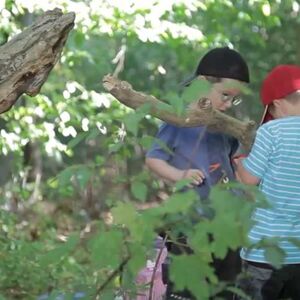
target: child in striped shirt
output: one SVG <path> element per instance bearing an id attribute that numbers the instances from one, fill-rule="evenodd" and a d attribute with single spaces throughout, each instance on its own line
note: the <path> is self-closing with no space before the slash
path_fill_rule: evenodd
<path id="1" fill-rule="evenodd" d="M 258 129 L 255 141 L 250 154 L 247 158 L 238 161 L 237 166 L 238 175 L 243 183 L 257 185 L 270 204 L 270 208 L 257 208 L 253 216 L 255 224 L 249 233 L 249 239 L 251 243 L 256 243 L 265 238 L 280 238 L 279 246 L 285 251 L 284 263 L 280 269 L 275 269 L 265 257 L 264 249 L 252 247 L 241 251 L 244 268 L 248 276 L 237 283 L 254 300 L 268 299 L 273 300 L 285 298 L 300 300 L 300 249 L 290 239 L 300 239 L 300 67 L 293 65 L 281 65 L 274 68 L 267 76 L 262 85 L 261 94 L 261 99 L 266 108 L 263 119 L 263 125 Z"/>

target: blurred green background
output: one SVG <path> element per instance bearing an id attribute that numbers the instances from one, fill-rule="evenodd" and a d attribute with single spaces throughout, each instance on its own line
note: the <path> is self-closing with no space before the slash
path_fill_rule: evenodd
<path id="1" fill-rule="evenodd" d="M 202 55 L 211 48 L 225 45 L 238 49 L 250 65 L 252 95 L 245 95 L 243 104 L 236 109 L 236 113 L 239 118 L 249 118 L 259 121 L 262 110 L 259 100 L 259 89 L 262 78 L 274 65 L 281 63 L 300 63 L 300 45 L 299 36 L 300 30 L 299 1 L 265 1 L 261 0 L 241 1 L 212 1 L 104 1 L 28 1 L 24 0 L 10 1 L 1 1 L 0 40 L 1 45 L 32 22 L 43 11 L 59 7 L 65 12 L 76 12 L 76 25 L 69 38 L 60 61 L 52 72 L 40 95 L 34 98 L 23 96 L 11 111 L 1 116 L 1 131 L 0 152 L 2 156 L 0 182 L 2 187 L 20 172 L 26 172 L 23 167 L 38 164 L 39 171 L 43 171 L 43 178 L 55 174 L 58 170 L 75 162 L 85 162 L 98 156 L 100 160 L 114 142 L 111 137 L 117 138 L 124 129 L 121 118 L 127 112 L 126 108 L 104 92 L 101 82 L 104 75 L 110 73 L 130 82 L 134 88 L 165 100 L 171 92 L 179 92 L 181 82 L 194 71 Z M 83 141 L 70 149 L 66 146 L 73 139 L 79 140 L 82 135 Z M 150 119 L 146 123 L 147 130 L 155 133 L 154 122 Z M 90 134 L 88 141 L 84 138 Z M 26 176 L 19 173 L 20 178 Z"/>

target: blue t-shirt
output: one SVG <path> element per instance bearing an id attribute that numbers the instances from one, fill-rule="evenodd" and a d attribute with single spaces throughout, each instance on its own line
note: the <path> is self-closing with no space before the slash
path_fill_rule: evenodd
<path id="1" fill-rule="evenodd" d="M 254 176 L 261 179 L 259 188 L 266 197 L 272 208 L 258 208 L 253 217 L 256 223 L 251 230 L 249 234 L 250 241 L 254 243 L 258 242 L 265 237 L 270 238 L 274 237 L 283 239 L 279 244 L 286 253 L 284 264 L 300 263 L 300 249 L 288 240 L 290 238 L 300 239 L 300 116 L 294 116 L 271 121 L 261 126 L 257 132 L 256 138 L 250 154 L 243 162 L 244 167 Z M 250 248 L 241 250 L 241 255 L 243 259 L 259 262 L 267 262 L 263 249 Z"/>
<path id="2" fill-rule="evenodd" d="M 205 179 L 203 183 L 195 188 L 201 198 L 207 198 L 211 186 L 223 181 L 230 180 L 235 178 L 231 160 L 232 155 L 235 153 L 238 147 L 238 141 L 234 138 L 221 133 L 209 132 L 205 126 L 188 128 L 180 127 L 164 123 L 161 126 L 156 137 L 161 142 L 155 142 L 145 156 L 160 159 L 166 161 L 171 165 L 181 170 L 192 169 L 200 169 L 205 175 Z"/>

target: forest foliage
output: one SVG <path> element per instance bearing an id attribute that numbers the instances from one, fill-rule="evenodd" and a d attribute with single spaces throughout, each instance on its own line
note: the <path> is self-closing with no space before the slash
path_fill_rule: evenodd
<path id="1" fill-rule="evenodd" d="M 170 188 L 165 186 L 144 168 L 144 153 L 151 144 L 159 122 L 147 114 L 147 110 L 133 111 L 125 107 L 104 91 L 101 81 L 104 75 L 111 73 L 131 83 L 134 88 L 170 103 L 176 111 L 181 107 L 171 102 L 183 91 L 180 83 L 194 71 L 201 56 L 210 48 L 227 45 L 240 51 L 249 64 L 251 76 L 250 94 L 244 95 L 244 102 L 231 113 L 238 118 L 259 120 L 262 109 L 259 102 L 259 89 L 262 78 L 273 66 L 283 63 L 300 63 L 300 6 L 298 1 L 284 0 L 205 0 L 133 1 L 91 0 L 79 1 L 63 0 L 47 1 L 8 0 L 0 2 L 0 44 L 3 44 L 30 24 L 44 11 L 58 7 L 65 12 L 76 12 L 76 24 L 69 37 L 61 58 L 37 97 L 22 96 L 10 111 L 1 115 L 0 124 L 0 217 L 0 299 L 36 299 L 40 295 L 49 293 L 53 299 L 62 293 L 70 299 L 75 292 L 84 292 L 85 299 L 110 299 L 126 294 L 133 298 L 137 290 L 133 279 L 149 257 L 153 257 L 153 241 L 158 231 L 163 229 L 167 231 L 170 239 L 174 240 L 179 232 L 186 234 L 194 254 L 174 258 L 170 273 L 178 288 L 188 287 L 203 300 L 225 288 L 235 289 L 218 281 L 210 264 L 211 256 L 224 257 L 228 250 L 248 244 L 246 234 L 251 225 L 250 216 L 256 205 L 267 205 L 256 189 L 246 188 L 236 183 L 216 186 L 211 193 L 211 202 L 200 206 L 194 191 L 180 192 L 186 182 L 179 182 L 177 186 Z M 285 255 L 274 240 L 264 240 L 260 246 L 265 248 L 267 257 L 277 266 Z M 199 209 L 209 212 L 210 218 L 200 218 L 195 212 Z"/>

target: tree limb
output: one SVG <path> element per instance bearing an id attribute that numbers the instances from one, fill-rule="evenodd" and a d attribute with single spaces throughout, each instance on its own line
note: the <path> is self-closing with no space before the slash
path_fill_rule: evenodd
<path id="1" fill-rule="evenodd" d="M 67 39 L 68 35 L 74 25 L 75 13 L 62 14 L 61 10 L 56 9 L 52 11 L 48 11 L 37 19 L 38 20 L 22 32 L 0 47 L 0 113 L 8 111 L 23 93 L 32 96 L 37 95 L 52 69 L 58 60 Z"/>
<path id="2" fill-rule="evenodd" d="M 128 82 L 120 80 L 110 75 L 106 75 L 103 79 L 103 85 L 105 89 L 122 103 L 131 108 L 136 109 L 147 103 L 150 107 L 149 114 L 171 124 L 182 127 L 194 127 L 203 125 L 207 126 L 210 130 L 222 132 L 238 139 L 247 151 L 250 149 L 254 139 L 254 134 L 255 122 L 251 121 L 243 122 L 225 114 L 213 108 L 210 101 L 207 99 L 200 100 L 196 103 L 188 108 L 184 116 L 179 116 L 171 112 L 170 106 L 154 97 L 135 91 Z"/>

